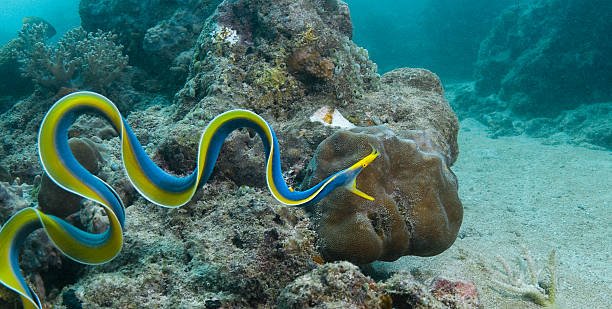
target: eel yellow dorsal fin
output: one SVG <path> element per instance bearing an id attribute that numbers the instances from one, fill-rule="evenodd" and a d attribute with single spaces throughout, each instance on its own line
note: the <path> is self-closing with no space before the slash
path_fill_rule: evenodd
<path id="1" fill-rule="evenodd" d="M 347 190 L 348 190 L 354 194 L 368 200 L 372 201 L 376 200 L 371 196 L 364 192 L 360 190 L 356 187 L 356 178 L 352 180 L 350 184 L 346 186 Z"/>

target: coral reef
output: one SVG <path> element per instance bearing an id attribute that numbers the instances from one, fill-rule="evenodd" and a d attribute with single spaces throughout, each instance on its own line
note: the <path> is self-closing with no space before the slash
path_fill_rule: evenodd
<path id="1" fill-rule="evenodd" d="M 546 116 L 555 115 L 560 111 L 574 108 L 581 104 L 612 100 L 608 90 L 612 81 L 612 77 L 609 73 L 612 69 L 608 61 L 612 47 L 610 42 L 598 34 L 612 31 L 612 21 L 604 17 L 612 9 L 612 5 L 607 1 L 595 1 L 586 6 L 579 0 L 557 0 L 555 1 L 538 1 L 532 5 L 512 8 L 504 12 L 486 39 L 482 42 L 476 72 L 477 79 L 476 90 L 479 95 L 485 97 L 491 94 L 498 95 L 500 99 L 508 103 L 508 107 L 514 112 L 521 115 L 537 115 Z"/>
<path id="2" fill-rule="evenodd" d="M 141 199 L 127 209 L 127 222 L 124 248 L 121 255 L 108 264 L 87 270 L 79 284 L 65 289 L 63 293 L 73 290 L 76 298 L 85 307 L 97 305 L 109 307 L 119 307 L 134 304 L 141 306 L 206 306 L 210 303 L 217 303 L 225 307 L 231 306 L 246 307 L 274 304 L 281 289 L 295 278 L 315 267 L 314 233 L 308 229 L 308 220 L 300 209 L 277 207 L 268 194 L 245 187 L 237 187 L 228 181 L 212 185 L 199 196 L 198 200 L 177 210 L 168 210 L 149 205 Z"/>
<path id="3" fill-rule="evenodd" d="M 143 89 L 173 92 L 182 86 L 187 76 L 195 42 L 202 28 L 202 23 L 214 10 L 221 0 L 200 1 L 196 0 L 175 1 L 97 0 L 82 0 L 79 7 L 83 28 L 88 31 L 95 31 L 99 29 L 116 33 L 119 41 L 126 48 L 126 52 L 130 59 L 130 65 L 137 66 L 141 71 L 142 75 L 140 85 L 134 85 Z"/>
<path id="4" fill-rule="evenodd" d="M 610 58 L 612 47 L 611 42 L 599 34 L 612 31 L 612 23 L 608 17 L 612 4 L 608 1 L 597 0 L 586 5 L 579 0 L 555 0 L 551 1 L 535 1 L 525 5 L 512 7 L 501 14 L 487 38 L 482 42 L 476 67 L 476 82 L 472 85 L 459 86 L 452 105 L 461 113 L 490 124 L 493 136 L 525 134 L 551 137 L 551 132 L 560 131 L 567 136 L 566 141 L 578 144 L 588 143 L 610 149 L 612 145 L 612 130 L 609 125 L 609 115 L 589 115 L 587 120 L 577 125 L 562 126 L 557 124 L 567 118 L 584 118 L 584 110 L 602 109 L 591 105 L 609 104 L 612 99 L 609 89 L 612 82 Z"/>
<path id="5" fill-rule="evenodd" d="M 163 168 L 183 176 L 193 170 L 200 132 L 213 117 L 232 108 L 247 108 L 259 111 L 279 135 L 285 178 L 295 187 L 304 181 L 308 163 L 320 142 L 351 123 L 360 126 L 387 125 L 398 136 L 376 144 L 394 143 L 417 158 L 415 171 L 439 170 L 444 193 L 456 191 L 454 175 L 447 169 L 457 160 L 457 120 L 445 99 L 439 78 L 427 70 L 401 69 L 379 76 L 367 53 L 351 41 L 352 27 L 347 5 L 341 1 L 302 0 L 298 1 L 152 1 L 84 0 L 80 3 L 84 30 L 73 30 L 56 47 L 31 39 L 44 57 L 58 67 L 61 83 L 53 82 L 57 98 L 41 95 L 41 82 L 37 94 L 17 102 L 1 120 L 0 166 L 31 184 L 42 172 L 36 156 L 36 131 L 46 110 L 59 96 L 74 91 L 73 87 L 105 88 L 122 109 L 131 111 L 126 117 L 148 154 Z M 84 114 L 71 128 L 68 136 L 91 140 L 104 159 L 99 162 L 97 176 L 111 185 L 125 202 L 127 218 L 123 253 L 106 265 L 82 268 L 74 266 L 54 251 L 42 233 L 26 245 L 26 258 L 32 262 L 24 268 L 31 276 L 34 287 L 47 305 L 74 307 L 249 307 L 298 306 L 308 299 L 321 301 L 320 306 L 328 304 L 372 304 L 389 309 L 393 301 L 383 287 L 346 262 L 320 266 L 328 257 L 317 251 L 314 225 L 302 210 L 280 207 L 268 194 L 262 168 L 264 163 L 260 141 L 248 130 L 231 134 L 211 180 L 188 205 L 176 210 L 161 209 L 141 199 L 123 174 L 118 133 L 99 118 Z M 386 210 L 395 210 L 395 226 L 404 226 L 399 238 L 387 239 L 388 254 L 368 257 L 369 261 L 380 258 L 393 259 L 413 249 L 412 254 L 434 254 L 452 243 L 456 217 L 450 216 L 452 223 L 436 235 L 432 223 L 411 226 L 410 219 L 426 217 L 416 213 L 438 190 L 422 199 L 395 200 L 382 186 L 363 187 L 367 193 L 383 192 L 375 212 L 381 224 L 388 224 Z M 125 55 L 119 58 L 123 71 L 115 80 L 112 74 L 94 80 L 113 87 L 82 83 L 85 55 L 66 56 L 68 49 L 94 44 L 118 56 L 119 46 L 108 32 L 86 33 L 97 28 L 117 34 L 116 41 L 122 44 L 130 58 L 128 68 Z M 77 227 L 102 233 L 109 222 L 101 208 L 85 201 L 80 210 L 66 218 Z M 343 127 L 328 125 L 326 114 L 333 120 L 343 115 Z M 294 290 L 301 286 L 312 288 L 303 300 Z M 309 118 L 323 107 L 327 108 L 322 117 L 324 123 Z M 424 293 L 405 297 L 434 299 L 427 287 Z M 40 80 L 52 80 L 52 71 L 39 71 Z M 135 90 L 121 83 L 131 75 Z M 166 96 L 182 86 L 172 102 Z M 337 283 L 352 288 L 338 293 Z M 110 67 L 96 66 L 95 70 L 109 73 Z M 381 170 L 374 167 L 372 180 Z M 71 73 L 70 60 L 77 61 Z M 28 205 L 37 203 L 29 196 Z M 386 151 L 384 156 L 397 158 Z M 66 274 L 64 279 L 52 275 Z M 381 128 L 355 130 L 375 131 Z"/>
<path id="6" fill-rule="evenodd" d="M 454 242 L 461 224 L 463 211 L 458 195 L 456 178 L 441 156 L 431 148 L 431 143 L 419 132 L 407 132 L 403 135 L 414 137 L 402 139 L 382 125 L 337 132 L 320 144 L 307 172 L 304 186 L 308 187 L 370 152 L 373 147 L 382 154 L 358 176 L 357 185 L 359 189 L 374 197 L 375 201 L 369 201 L 342 189 L 336 190 L 316 206 L 307 208 L 312 214 L 313 223 L 319 237 L 320 250 L 326 260 L 348 260 L 361 265 L 376 260 L 392 261 L 404 255 L 430 256 L 442 252 Z"/>
<path id="7" fill-rule="evenodd" d="M 25 24 L 19 34 L 17 51 L 19 60 L 22 64 L 23 74 L 32 80 L 39 88 L 51 90 L 53 94 L 63 87 L 76 88 L 84 88 L 106 93 L 113 82 L 121 78 L 127 65 L 128 58 L 122 54 L 122 46 L 114 43 L 115 36 L 110 33 L 99 31 L 95 33 L 89 33 L 80 28 L 73 29 L 64 35 L 56 46 L 46 45 L 44 41 L 46 29 L 45 24 Z"/>

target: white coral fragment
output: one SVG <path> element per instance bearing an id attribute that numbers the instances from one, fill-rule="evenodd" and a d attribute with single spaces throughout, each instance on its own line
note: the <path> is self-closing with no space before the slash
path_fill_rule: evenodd
<path id="1" fill-rule="evenodd" d="M 233 45 L 237 43 L 239 41 L 239 37 L 236 30 L 230 28 L 225 26 L 221 26 L 217 25 L 214 31 L 212 31 L 211 36 L 217 43 L 228 43 L 229 45 Z"/>
<path id="2" fill-rule="evenodd" d="M 310 118 L 310 122 L 319 122 L 326 126 L 338 127 L 344 129 L 350 129 L 355 127 L 355 125 L 345 118 L 338 110 L 328 106 L 323 106 L 314 113 Z"/>

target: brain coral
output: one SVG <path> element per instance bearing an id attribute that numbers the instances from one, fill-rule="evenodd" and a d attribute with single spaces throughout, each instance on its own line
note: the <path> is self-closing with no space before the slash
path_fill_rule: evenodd
<path id="1" fill-rule="evenodd" d="M 308 169 L 304 184 L 308 186 L 336 171 L 344 168 L 370 152 L 373 146 L 382 154 L 357 177 L 357 188 L 376 198 L 371 202 L 343 189 L 336 190 L 318 204 L 308 208 L 319 237 L 318 245 L 325 260 L 346 260 L 359 264 L 368 263 L 377 260 L 391 261 L 405 255 L 429 256 L 441 253 L 454 242 L 462 221 L 463 211 L 458 195 L 456 177 L 448 167 L 443 156 L 434 151 L 426 139 L 416 131 L 405 132 L 413 139 L 401 139 L 385 126 L 355 128 L 348 131 L 339 131 L 321 143 Z"/>

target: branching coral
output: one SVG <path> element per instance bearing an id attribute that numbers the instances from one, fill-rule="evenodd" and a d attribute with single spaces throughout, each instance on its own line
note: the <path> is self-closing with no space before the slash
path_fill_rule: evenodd
<path id="1" fill-rule="evenodd" d="M 63 86 L 69 86 L 72 79 L 77 68 L 81 63 L 81 59 L 76 55 L 72 39 L 75 32 L 70 32 L 59 42 L 55 48 L 45 44 L 45 39 L 46 25 L 42 24 L 33 24 L 29 25 L 25 25 L 19 34 L 18 58 L 22 64 L 23 75 L 30 78 L 38 85 L 44 88 L 56 90 Z"/>
<path id="2" fill-rule="evenodd" d="M 99 31 L 95 33 L 89 33 L 81 28 L 74 29 L 65 34 L 56 45 L 45 45 L 46 24 L 25 24 L 19 35 L 17 47 L 18 58 L 21 63 L 23 75 L 32 79 L 39 88 L 56 91 L 62 87 L 79 88 L 87 88 L 105 93 L 107 89 L 115 80 L 120 78 L 128 64 L 128 57 L 122 54 L 123 47 L 114 43 L 115 37 L 112 33 Z"/>
<path id="3" fill-rule="evenodd" d="M 497 255 L 497 259 L 503 268 L 503 272 L 497 272 L 496 277 L 491 279 L 497 286 L 509 292 L 520 295 L 528 299 L 541 306 L 552 308 L 556 308 L 557 277 L 556 272 L 556 267 L 557 263 L 555 249 L 550 252 L 547 263 L 544 269 L 536 271 L 534 260 L 528 250 L 524 248 L 523 253 L 522 262 L 519 262 L 519 271 L 513 271 L 508 262 L 502 257 Z M 541 274 L 544 278 L 540 278 Z M 545 270 L 544 274 L 541 273 Z"/>
<path id="4" fill-rule="evenodd" d="M 116 80 L 120 78 L 125 69 L 128 65 L 128 56 L 122 55 L 123 46 L 114 43 L 117 37 L 112 33 L 99 30 L 95 33 L 87 33 L 85 37 L 77 43 L 77 50 L 82 56 L 81 76 L 83 80 L 83 84 L 90 87 L 95 90 L 103 91 Z M 80 27 L 78 31 L 84 32 Z"/>

